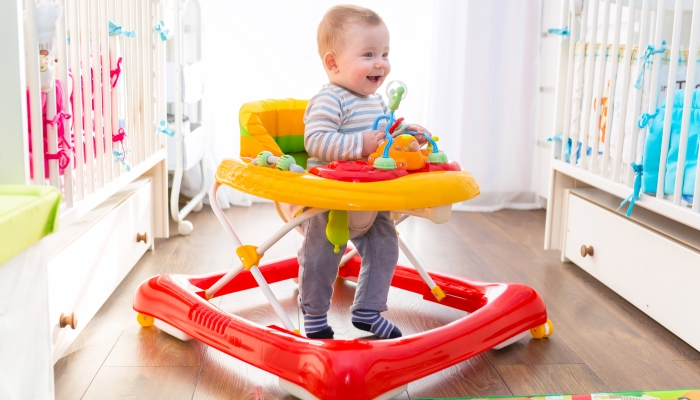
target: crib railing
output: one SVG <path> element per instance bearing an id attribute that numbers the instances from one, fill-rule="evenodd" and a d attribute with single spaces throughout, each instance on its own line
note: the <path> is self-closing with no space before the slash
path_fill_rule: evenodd
<path id="1" fill-rule="evenodd" d="M 156 158 L 164 158 L 165 139 L 163 133 L 166 121 L 165 80 L 165 39 L 157 28 L 164 19 L 165 1 L 125 0 L 55 0 L 63 9 L 56 25 L 54 52 L 56 78 L 64 89 L 62 98 L 58 100 L 55 88 L 45 94 L 45 116 L 42 109 L 37 29 L 37 4 L 42 1 L 24 0 L 23 5 L 25 15 L 26 79 L 30 117 L 28 128 L 31 133 L 30 183 L 55 186 L 63 192 L 62 214 L 75 217 L 96 204 L 95 194 L 102 198 L 152 167 Z M 57 119 L 64 119 L 64 137 L 59 136 Z M 64 105 L 63 114 L 57 112 L 57 100 Z M 48 169 L 45 173 L 45 159 Z"/>
<path id="2" fill-rule="evenodd" d="M 567 26 L 570 36 L 562 39 L 554 125 L 555 144 L 553 148 L 554 169 L 581 176 L 588 183 L 625 197 L 629 194 L 636 196 L 635 183 L 639 184 L 639 167 L 642 163 L 643 147 L 650 124 L 645 125 L 646 121 L 654 117 L 664 101 L 670 105 L 674 105 L 674 92 L 680 88 L 696 88 L 696 65 L 700 42 L 700 0 L 585 0 L 581 2 L 562 2 L 561 26 Z M 696 173 L 693 198 L 684 197 L 682 189 L 688 154 L 688 142 L 693 90 L 685 90 L 674 192 L 664 194 L 666 166 L 668 160 L 673 106 L 665 107 L 661 152 L 655 194 L 639 194 L 645 206 L 659 209 L 672 218 L 688 223 L 687 214 L 692 214 L 690 224 L 700 229 L 700 174 Z M 687 68 L 684 79 L 676 79 L 680 68 Z M 570 9 L 577 4 L 582 4 L 581 9 Z M 668 78 L 662 77 L 662 69 L 668 73 Z"/>

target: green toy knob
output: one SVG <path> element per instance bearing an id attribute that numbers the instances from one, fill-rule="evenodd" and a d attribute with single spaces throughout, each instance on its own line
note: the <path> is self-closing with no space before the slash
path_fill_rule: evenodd
<path id="1" fill-rule="evenodd" d="M 428 155 L 428 159 L 431 164 L 440 164 L 447 163 L 448 160 L 446 155 L 442 152 L 437 152 L 439 153 L 429 153 Z"/>
<path id="2" fill-rule="evenodd" d="M 278 160 L 276 166 L 277 169 L 281 171 L 289 171 L 293 165 L 297 165 L 295 160 L 292 156 L 288 155 L 282 155 Z"/>
<path id="3" fill-rule="evenodd" d="M 340 246 L 346 245 L 349 239 L 348 218 L 347 212 L 343 210 L 330 210 L 328 217 L 328 223 L 326 229 L 326 234 L 328 239 L 334 246 L 334 252 L 337 253 L 340 251 Z"/>
<path id="4" fill-rule="evenodd" d="M 396 162 L 391 158 L 380 157 L 380 158 L 375 159 L 373 165 L 374 168 L 380 170 L 395 170 L 397 167 Z"/>
<path id="5" fill-rule="evenodd" d="M 261 151 L 257 156 L 254 161 L 254 164 L 258 166 L 265 167 L 271 167 L 271 166 L 268 162 L 268 158 L 274 155 L 269 151 Z"/>

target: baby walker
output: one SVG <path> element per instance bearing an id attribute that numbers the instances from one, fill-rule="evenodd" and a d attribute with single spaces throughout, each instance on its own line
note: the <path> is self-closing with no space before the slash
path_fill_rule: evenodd
<path id="1" fill-rule="evenodd" d="M 295 396 L 306 399 L 387 399 L 402 393 L 409 383 L 463 361 L 492 348 L 502 348 L 522 338 L 529 332 L 536 338 L 548 337 L 554 332 L 543 300 L 535 290 L 522 284 L 484 283 L 445 274 L 427 272 L 399 235 L 399 246 L 413 264 L 413 268 L 397 265 L 391 285 L 422 295 L 423 299 L 468 312 L 467 316 L 437 329 L 394 339 L 317 340 L 302 337 L 287 315 L 267 284 L 297 278 L 299 268 L 296 256 L 260 265 L 264 253 L 285 234 L 313 216 L 330 210 L 327 237 L 337 247 L 349 241 L 352 215 L 387 209 L 397 225 L 411 215 L 426 218 L 436 223 L 448 222 L 452 204 L 470 199 L 479 194 L 479 188 L 472 176 L 438 149 L 436 141 L 428 137 L 427 147 L 421 150 L 416 139 L 394 115 L 406 93 L 405 84 L 395 81 L 387 86 L 390 113 L 376 119 L 375 128 L 381 119 L 387 119 L 386 139 L 368 161 L 338 161 L 306 171 L 300 166 L 308 156 L 303 152 L 303 115 L 308 101 L 288 99 L 248 103 L 241 108 L 241 160 L 223 160 L 208 198 L 215 199 L 218 188 L 223 184 L 246 193 L 274 201 L 286 224 L 261 246 L 243 245 L 216 200 L 210 205 L 235 246 L 241 264 L 232 270 L 197 276 L 166 274 L 153 277 L 142 283 L 136 292 L 133 305 L 139 323 L 145 327 L 153 325 L 182 340 L 195 339 L 279 377 L 280 386 Z M 212 298 L 256 287 L 261 288 L 284 326 L 261 326 L 221 310 L 208 301 Z M 339 276 L 356 282 L 362 262 L 356 250 L 349 250 L 341 261 Z"/>

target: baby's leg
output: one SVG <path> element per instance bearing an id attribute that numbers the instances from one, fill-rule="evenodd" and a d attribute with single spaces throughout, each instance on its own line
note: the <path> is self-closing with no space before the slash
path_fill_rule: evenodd
<path id="1" fill-rule="evenodd" d="M 333 292 L 333 285 L 338 273 L 338 266 L 347 246 L 341 246 L 339 253 L 334 253 L 334 245 L 330 243 L 326 236 L 326 226 L 328 222 L 328 213 L 323 213 L 302 224 L 302 228 L 305 233 L 304 241 L 298 252 L 299 272 L 300 307 L 304 315 L 304 320 L 306 335 L 311 338 L 332 338 L 334 333 L 328 324 L 326 315 L 330 307 L 330 302 Z"/>
<path id="2" fill-rule="evenodd" d="M 398 244 L 396 231 L 394 223 L 390 220 L 388 212 L 379 212 L 371 228 L 363 235 L 352 240 L 362 258 L 362 266 L 358 279 L 354 302 L 351 308 L 353 325 L 360 329 L 369 331 L 383 338 L 401 337 L 401 331 L 388 320 L 382 317 L 380 313 L 387 310 L 387 298 L 391 282 L 398 259 Z"/>

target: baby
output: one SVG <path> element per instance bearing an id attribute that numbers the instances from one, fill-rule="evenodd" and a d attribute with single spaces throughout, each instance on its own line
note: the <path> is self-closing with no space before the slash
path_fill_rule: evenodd
<path id="1" fill-rule="evenodd" d="M 386 120 L 382 120 L 377 130 L 371 130 L 378 115 L 388 115 L 388 109 L 380 94 L 375 93 L 383 83 L 391 69 L 388 57 L 390 39 L 388 30 L 381 17 L 371 10 L 357 6 L 339 5 L 328 10 L 319 25 L 317 35 L 319 54 L 330 82 L 309 101 L 304 118 L 305 125 L 304 144 L 309 155 L 308 168 L 338 160 L 361 160 L 374 152 L 385 137 Z M 398 256 L 397 232 L 387 212 L 379 212 L 369 230 L 352 240 L 363 260 L 351 313 L 353 325 L 359 329 L 371 332 L 381 338 L 396 338 L 402 336 L 401 330 L 379 313 L 387 310 L 387 297 Z M 306 237 L 299 252 L 300 307 L 304 315 L 304 326 L 308 338 L 333 339 L 334 331 L 327 323 L 327 315 L 340 260 L 344 254 L 345 246 L 337 254 L 326 236 L 328 212 L 317 216 L 301 225 Z M 413 124 L 406 129 L 419 132 L 418 142 L 425 142 L 424 134 L 430 134 L 423 127 Z"/>

